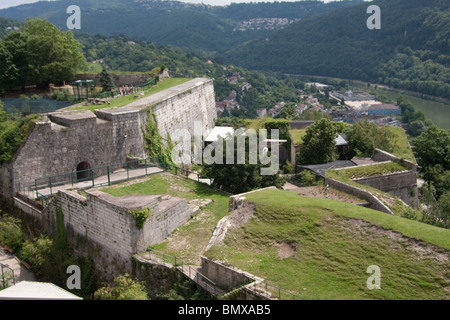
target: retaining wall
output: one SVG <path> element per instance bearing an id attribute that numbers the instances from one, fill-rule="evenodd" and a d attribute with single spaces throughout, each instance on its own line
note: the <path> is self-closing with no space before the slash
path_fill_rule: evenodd
<path id="1" fill-rule="evenodd" d="M 186 199 L 159 195 L 148 195 L 115 197 L 97 190 L 87 190 L 85 197 L 74 191 L 67 190 L 58 192 L 47 207 L 42 213 L 41 221 L 49 234 L 53 234 L 56 229 L 56 214 L 59 208 L 64 216 L 64 224 L 73 242 L 80 237 L 93 246 L 98 248 L 99 259 L 105 262 L 101 264 L 108 270 L 101 270 L 106 274 L 117 275 L 118 271 L 131 272 L 131 256 L 139 252 L 145 251 L 149 245 L 161 242 L 174 230 L 189 220 L 191 215 L 191 209 L 188 205 Z M 150 213 L 142 228 L 136 227 L 136 219 L 131 215 L 131 210 L 140 210 L 148 207 Z M 115 266 L 120 265 L 120 270 Z"/>
<path id="2" fill-rule="evenodd" d="M 369 208 L 383 212 L 393 214 L 393 212 L 379 199 L 371 193 L 367 191 L 362 189 L 342 182 L 326 177 L 325 178 L 325 184 L 344 192 L 351 194 L 359 198 L 366 200 L 369 204 Z"/>

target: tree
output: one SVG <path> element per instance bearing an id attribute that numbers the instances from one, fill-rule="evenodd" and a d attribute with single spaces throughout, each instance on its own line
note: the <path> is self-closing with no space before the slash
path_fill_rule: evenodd
<path id="1" fill-rule="evenodd" d="M 429 181 L 435 181 L 438 175 L 442 174 L 445 170 L 450 170 L 450 130 L 445 130 L 433 125 L 428 128 L 428 130 L 423 133 L 412 141 L 416 157 L 419 165 L 422 166 L 424 174 L 424 178 Z"/>
<path id="2" fill-rule="evenodd" d="M 335 146 L 336 144 L 335 139 L 337 135 L 339 127 L 328 119 L 321 119 L 306 128 L 306 134 L 303 138 L 303 144 L 298 159 L 298 164 L 317 164 L 331 162 L 335 160 L 337 156 L 335 152 Z"/>
<path id="3" fill-rule="evenodd" d="M 347 139 L 349 143 L 349 149 L 348 157 L 351 158 L 355 156 L 371 157 L 376 148 L 391 152 L 393 147 L 392 142 L 392 133 L 387 128 L 378 126 L 377 124 L 364 120 L 349 126 L 347 130 Z"/>
<path id="4" fill-rule="evenodd" d="M 16 35 L 11 35 L 10 41 L 13 37 L 25 42 L 26 46 L 26 67 L 22 66 L 18 67 L 22 72 L 26 73 L 26 79 L 20 80 L 42 86 L 46 86 L 50 83 L 61 83 L 67 80 L 71 80 L 77 71 L 83 68 L 86 63 L 85 57 L 82 52 L 82 47 L 80 43 L 74 39 L 72 32 L 62 32 L 55 26 L 47 21 L 35 18 L 27 20 L 23 27 L 21 36 Z M 17 54 L 22 51 L 16 50 L 15 53 Z M 24 49 L 20 46 L 20 50 Z"/>
<path id="5" fill-rule="evenodd" d="M 251 155 L 249 147 L 249 135 L 245 139 L 245 144 L 244 161 L 238 161 L 238 137 L 229 135 L 227 138 L 223 139 L 223 148 L 221 151 L 219 145 L 222 141 L 215 144 L 216 148 L 211 156 L 218 160 L 210 164 L 204 163 L 202 166 L 202 174 L 209 177 L 213 180 L 213 186 L 219 189 L 235 194 L 249 191 L 253 189 L 274 186 L 280 188 L 284 185 L 285 179 L 279 176 L 279 163 L 271 163 L 267 165 L 262 164 L 261 153 Z M 230 145 L 232 142 L 234 150 L 233 157 L 233 163 L 227 163 L 226 159 L 227 151 L 227 145 Z M 271 165 L 277 165 L 276 173 L 268 175 L 261 175 L 262 169 Z M 256 163 L 250 160 L 250 156 L 256 156 Z M 271 157 L 270 151 L 266 156 Z M 222 155 L 217 153 L 222 151 Z M 273 161 L 275 159 L 269 158 Z"/>
<path id="6" fill-rule="evenodd" d="M 450 130 L 445 130 L 433 125 L 429 127 L 427 130 L 411 141 L 414 148 L 416 158 L 419 164 L 422 168 L 421 173 L 427 182 L 433 189 L 433 193 L 437 201 L 442 196 L 450 191 Z M 434 210 L 438 210 L 438 206 L 434 206 Z"/>
<path id="7" fill-rule="evenodd" d="M 18 81 L 19 75 L 19 71 L 13 62 L 13 57 L 7 48 L 4 42 L 0 38 L 0 61 L 3 61 L 0 65 L 0 89 L 9 89 L 13 88 Z"/>
<path id="8" fill-rule="evenodd" d="M 113 79 L 111 75 L 107 70 L 105 65 L 103 63 L 102 65 L 102 71 L 99 78 L 99 81 L 102 86 L 102 91 L 107 92 L 114 88 L 114 84 Z"/>
<path id="9" fill-rule="evenodd" d="M 296 109 L 296 107 L 294 103 L 288 103 L 282 107 L 280 111 L 280 115 L 282 119 L 283 118 L 289 120 L 296 120 L 298 117 L 298 113 Z"/>

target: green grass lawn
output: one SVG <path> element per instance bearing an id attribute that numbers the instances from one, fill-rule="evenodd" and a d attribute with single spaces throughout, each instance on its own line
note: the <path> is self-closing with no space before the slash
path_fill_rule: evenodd
<path id="1" fill-rule="evenodd" d="M 351 179 L 355 179 L 365 177 L 370 177 L 404 171 L 408 168 L 400 164 L 393 162 L 389 162 L 387 163 L 383 163 L 371 165 L 362 166 L 347 168 L 336 170 L 327 170 L 327 176 L 334 179 L 347 182 Z"/>
<path id="2" fill-rule="evenodd" d="M 82 105 L 78 105 L 71 108 L 67 108 L 67 110 L 89 110 L 93 111 L 96 109 L 112 108 L 116 108 L 124 106 L 138 100 L 134 99 L 134 95 L 126 95 L 124 96 L 118 96 L 115 98 L 109 100 L 110 104 L 89 105 L 89 106 Z M 157 83 L 156 85 L 149 88 L 143 90 L 144 94 L 137 99 L 141 99 L 148 96 L 170 88 L 186 82 L 193 79 L 187 78 L 166 78 Z"/>
<path id="3" fill-rule="evenodd" d="M 239 228 L 230 229 L 223 242 L 212 247 L 206 254 L 210 258 L 218 259 L 262 278 L 270 283 L 297 294 L 307 299 L 449 299 L 450 264 L 448 260 L 450 245 L 450 230 L 443 229 L 350 204 L 327 199 L 302 197 L 290 191 L 276 190 L 267 190 L 247 195 L 246 201 L 256 202 L 255 217 Z M 369 276 L 366 272 L 370 265 L 378 265 L 381 270 L 381 290 L 369 290 L 365 284 Z M 436 245 L 435 256 L 426 253 L 428 246 L 417 241 L 408 241 L 400 234 Z M 282 246 L 295 248 L 288 257 L 279 257 Z M 440 254 L 447 258 L 439 260 Z M 393 230 L 399 233 L 388 232 Z"/>
<path id="4" fill-rule="evenodd" d="M 153 246 L 154 249 L 183 259 L 185 263 L 195 264 L 199 263 L 198 259 L 208 244 L 215 227 L 220 219 L 224 217 L 228 212 L 228 204 L 229 196 L 221 192 L 215 191 L 205 184 L 168 174 L 156 174 L 132 184 L 124 183 L 101 189 L 101 191 L 108 193 L 115 196 L 121 196 L 133 194 L 139 195 L 152 194 L 167 194 L 188 199 L 188 201 L 194 199 L 210 199 L 213 201 L 187 223 L 179 228 L 167 239 L 161 243 Z"/>

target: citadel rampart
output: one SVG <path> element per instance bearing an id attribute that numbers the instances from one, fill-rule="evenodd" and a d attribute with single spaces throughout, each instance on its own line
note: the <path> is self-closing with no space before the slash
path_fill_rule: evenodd
<path id="1" fill-rule="evenodd" d="M 144 147 L 143 128 L 147 120 L 147 109 L 151 107 L 157 119 L 159 132 L 163 138 L 167 138 L 167 134 L 173 135 L 174 131 L 178 129 L 186 129 L 193 133 L 195 121 L 201 122 L 203 132 L 206 136 L 214 126 L 216 118 L 214 89 L 212 79 L 202 78 L 197 78 L 179 85 L 140 99 L 124 107 L 105 109 L 99 109 L 92 112 L 88 110 L 79 110 L 55 112 L 45 115 L 43 120 L 38 122 L 24 144 L 15 155 L 11 162 L 0 167 L 0 194 L 8 199 L 18 192 L 32 188 L 36 178 L 51 176 L 117 163 L 124 163 L 129 155 L 144 157 L 146 152 Z"/>

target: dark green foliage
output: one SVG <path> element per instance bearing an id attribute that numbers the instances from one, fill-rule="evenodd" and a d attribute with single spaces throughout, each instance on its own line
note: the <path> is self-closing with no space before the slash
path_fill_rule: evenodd
<path id="1" fill-rule="evenodd" d="M 33 129 L 35 125 L 34 121 L 41 117 L 38 115 L 29 115 L 24 117 L 15 115 L 6 114 L 3 110 L 3 105 L 0 100 L 0 163 L 5 163 L 10 161 L 18 149 L 22 146 L 28 135 Z"/>
<path id="2" fill-rule="evenodd" d="M 15 31 L 8 34 L 5 38 L 3 46 L 0 46 L 0 55 L 2 47 L 6 48 L 12 56 L 8 58 L 11 66 L 8 75 L 11 80 L 8 84 L 3 84 L 3 88 L 8 89 L 13 86 L 24 86 L 28 84 L 34 84 L 45 87 L 50 83 L 60 83 L 72 79 L 76 71 L 83 66 L 86 62 L 82 52 L 80 43 L 74 39 L 72 32 L 62 32 L 55 26 L 47 21 L 34 18 L 36 19 L 28 19 L 23 26 L 21 31 Z"/>
<path id="3" fill-rule="evenodd" d="M 345 8 L 317 16 L 311 16 L 283 30 L 275 32 L 268 37 L 270 41 L 263 38 L 250 41 L 237 48 L 233 48 L 223 55 L 224 59 L 250 69 L 278 71 L 294 74 L 318 75 L 361 80 L 378 83 L 384 83 L 394 87 L 450 98 L 450 69 L 448 68 L 450 56 L 450 47 L 448 42 L 450 26 L 450 7 L 448 1 L 434 0 L 427 1 L 417 0 L 378 0 L 370 3 L 381 8 L 381 30 L 369 30 L 366 26 L 368 4 L 366 3 Z"/>
<path id="4" fill-rule="evenodd" d="M 421 200 L 426 206 L 423 212 L 421 220 L 426 223 L 449 229 L 450 227 L 450 193 L 449 188 L 445 189 L 448 190 L 437 199 L 436 189 L 434 188 L 432 183 L 430 184 L 428 183 L 423 186 L 421 197 L 420 196 Z M 450 175 L 450 174 L 447 174 L 447 179 Z"/>
<path id="5" fill-rule="evenodd" d="M 13 28 L 18 28 L 22 26 L 23 24 L 22 22 L 15 20 L 3 17 L 0 17 L 0 39 L 2 38 L 15 29 Z"/>
<path id="6" fill-rule="evenodd" d="M 289 160 L 292 161 L 292 159 L 290 159 L 291 150 L 292 138 L 290 134 L 290 124 L 288 120 L 284 119 L 272 119 L 268 118 L 264 123 L 264 127 L 267 131 L 268 136 L 267 137 L 269 140 L 271 137 L 271 130 L 278 130 L 280 140 L 288 140 L 283 144 L 286 148 L 287 152 L 289 156 Z"/>
<path id="7" fill-rule="evenodd" d="M 371 157 L 376 148 L 378 148 L 392 153 L 392 134 L 387 128 L 378 126 L 377 124 L 364 120 L 366 121 L 361 121 L 352 125 L 347 128 L 347 140 L 348 140 L 350 149 L 347 157 L 350 159 L 355 156 L 367 157 Z"/>
<path id="8" fill-rule="evenodd" d="M 132 215 L 136 222 L 136 226 L 140 229 L 144 226 L 145 222 L 149 216 L 150 210 L 149 208 L 145 208 L 143 209 L 136 209 L 131 211 L 130 214 Z"/>
<path id="9" fill-rule="evenodd" d="M 159 133 L 156 117 L 151 108 L 147 108 L 147 120 L 144 133 L 144 140 L 145 146 L 148 152 L 148 156 L 150 157 L 162 155 L 164 154 L 164 148 L 161 137 Z"/>
<path id="10" fill-rule="evenodd" d="M 87 32 L 93 35 L 101 34 L 109 36 L 120 34 L 125 34 L 132 37 L 165 45 L 170 45 L 189 50 L 202 52 L 223 52 L 249 40 L 269 35 L 273 30 L 263 30 L 233 31 L 236 26 L 244 20 L 261 17 L 268 18 L 278 17 L 292 20 L 351 5 L 355 2 L 347 1 L 342 1 L 326 4 L 315 1 L 303 1 L 295 3 L 286 2 L 272 3 L 232 4 L 228 6 L 210 6 L 171 1 L 101 0 L 79 0 L 75 3 L 83 10 L 81 33 Z M 73 3 L 68 0 L 62 0 L 50 4 L 41 2 L 25 8 L 12 8 L 4 10 L 1 15 L 24 21 L 28 17 L 32 16 L 46 18 L 62 29 L 66 28 L 66 8 Z"/>
<path id="11" fill-rule="evenodd" d="M 431 126 L 419 136 L 412 140 L 416 157 L 419 165 L 422 167 L 421 172 L 426 181 L 434 185 L 435 193 L 438 198 L 442 195 L 450 190 L 450 130 L 445 130 L 435 126 Z"/>
<path id="12" fill-rule="evenodd" d="M 20 250 L 21 246 L 24 239 L 24 234 L 22 230 L 22 221 L 6 214 L 2 214 L 0 209 L 0 243 L 8 246 L 15 251 Z"/>
<path id="13" fill-rule="evenodd" d="M 223 140 L 223 151 L 220 155 L 220 143 L 217 143 L 212 155 L 217 161 L 211 164 L 203 163 L 202 174 L 212 179 L 214 187 L 221 190 L 235 194 L 249 191 L 254 189 L 272 186 L 280 188 L 284 185 L 285 179 L 279 176 L 279 165 L 278 163 L 263 165 L 261 161 L 261 154 L 253 155 L 257 157 L 256 163 L 250 162 L 249 142 L 249 138 L 245 137 L 245 148 L 244 163 L 239 164 L 238 157 L 238 138 L 230 136 Z M 233 163 L 227 163 L 226 159 L 227 149 L 227 142 L 233 144 L 234 152 Z M 275 165 L 277 169 L 275 174 L 263 175 L 261 169 L 271 165 Z"/>
<path id="14" fill-rule="evenodd" d="M 205 291 L 197 286 L 194 282 L 190 281 L 180 275 L 174 283 L 173 282 L 172 288 L 168 291 L 157 294 L 157 299 L 160 300 L 209 300 L 212 298 Z"/>
<path id="15" fill-rule="evenodd" d="M 166 141 L 167 145 L 166 148 L 163 143 L 163 139 L 159 133 L 157 121 L 156 116 L 152 111 L 151 107 L 147 109 L 147 121 L 144 129 L 143 127 L 144 141 L 144 145 L 148 152 L 149 157 L 161 156 L 165 156 L 168 163 L 174 164 L 172 160 L 171 153 L 174 146 L 168 133 Z"/>
<path id="16" fill-rule="evenodd" d="M 149 300 L 145 287 L 144 283 L 132 279 L 130 275 L 126 274 L 119 276 L 115 278 L 112 285 L 110 286 L 106 284 L 97 290 L 94 294 L 95 299 L 102 300 Z"/>
<path id="17" fill-rule="evenodd" d="M 320 119 L 312 125 L 308 126 L 306 130 L 306 134 L 303 138 L 303 145 L 298 156 L 297 161 L 300 164 L 317 164 L 331 162 L 338 158 L 335 152 L 335 146 L 336 144 L 335 139 L 340 128 L 328 119 Z"/>
<path id="18" fill-rule="evenodd" d="M 113 79 L 111 75 L 107 70 L 105 66 L 106 65 L 102 65 L 102 71 L 99 78 L 99 81 L 102 87 L 102 91 L 106 92 L 112 90 L 110 89 L 114 88 L 114 83 Z"/>

